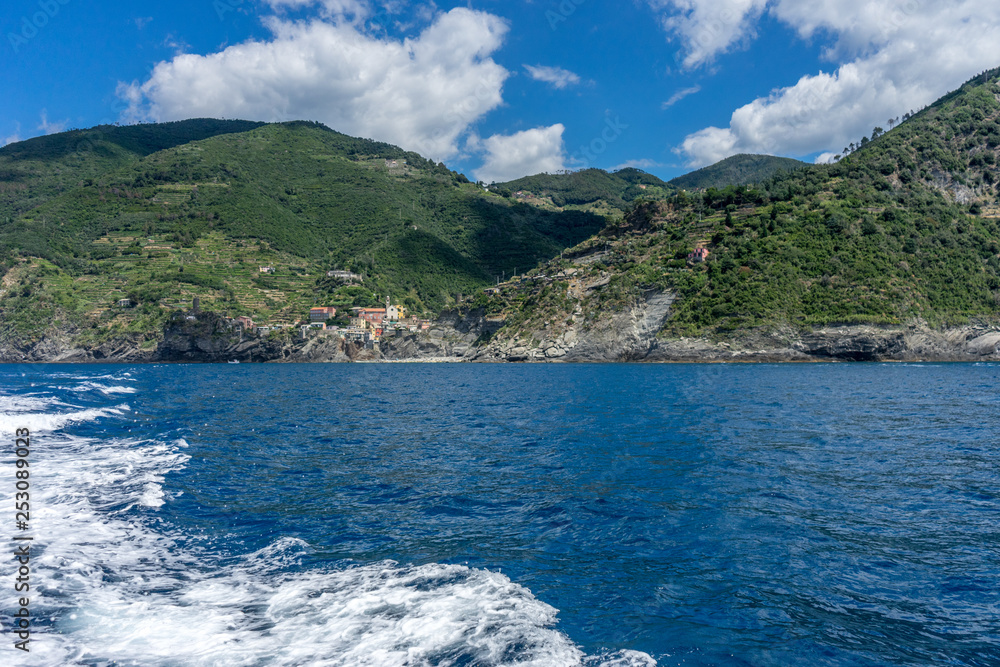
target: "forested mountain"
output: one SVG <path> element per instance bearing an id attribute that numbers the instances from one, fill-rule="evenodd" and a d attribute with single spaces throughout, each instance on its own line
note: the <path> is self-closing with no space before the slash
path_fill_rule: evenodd
<path id="1" fill-rule="evenodd" d="M 600 321 L 605 313 L 634 303 L 650 290 L 675 293 L 677 297 L 660 336 L 725 336 L 754 329 L 808 328 L 832 324 L 946 325 L 978 320 L 996 322 L 1000 313 L 1000 69 L 984 73 L 887 133 L 878 128 L 852 153 L 836 164 L 807 166 L 777 175 L 755 187 L 734 186 L 697 193 L 682 192 L 661 202 L 639 202 L 619 225 L 613 225 L 539 270 L 538 274 L 571 276 L 576 287 L 568 291 L 566 282 L 530 282 L 510 287 L 488 305 L 492 311 L 510 313 L 508 332 L 537 330 L 543 322 Z M 699 247 L 703 256 L 688 258 Z"/>
<path id="2" fill-rule="evenodd" d="M 739 154 L 732 156 L 712 165 L 673 179 L 667 184 L 677 189 L 706 189 L 710 187 L 723 188 L 728 186 L 749 185 L 761 183 L 782 172 L 794 170 L 806 166 L 806 163 L 793 159 L 762 155 Z"/>

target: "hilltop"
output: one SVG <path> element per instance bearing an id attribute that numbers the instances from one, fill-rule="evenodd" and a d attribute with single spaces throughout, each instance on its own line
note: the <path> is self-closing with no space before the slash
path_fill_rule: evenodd
<path id="1" fill-rule="evenodd" d="M 639 201 L 622 220 L 477 304 L 491 317 L 505 322 L 482 353 L 486 358 L 572 358 L 583 340 L 623 341 L 645 336 L 643 345 L 624 356 L 650 358 L 731 358 L 737 350 L 781 349 L 776 358 L 793 358 L 803 350 L 847 358 L 918 357 L 906 331 L 938 332 L 965 327 L 973 334 L 997 325 L 1000 313 L 1000 97 L 1000 69 L 975 77 L 958 90 L 887 132 L 877 128 L 854 152 L 836 164 L 807 166 L 777 175 L 755 187 L 708 188 L 704 193 L 680 193 L 661 201 Z M 623 347 L 609 343 L 607 358 L 621 358 Z M 985 352 L 996 356 L 998 347 L 983 342 Z M 838 336 L 860 342 L 839 347 Z"/>
<path id="2" fill-rule="evenodd" d="M 762 183 L 783 172 L 791 171 L 804 167 L 806 163 L 793 159 L 762 155 L 739 154 L 732 156 L 712 165 L 673 179 L 666 184 L 672 188 L 692 190 L 713 188 L 724 188 L 728 186 L 751 185 Z"/>
<path id="3" fill-rule="evenodd" d="M 489 189 L 508 198 L 525 202 L 542 209 L 567 211 L 571 210 L 584 211 L 612 217 L 619 216 L 640 198 L 659 199 L 673 193 L 675 189 L 657 177 L 634 168 L 626 168 L 612 173 L 599 169 L 593 168 L 573 172 L 554 174 L 539 174 L 500 184 L 492 184 Z"/>

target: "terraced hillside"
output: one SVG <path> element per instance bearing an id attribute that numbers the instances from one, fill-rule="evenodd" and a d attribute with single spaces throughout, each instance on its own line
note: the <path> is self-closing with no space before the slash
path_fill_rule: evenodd
<path id="1" fill-rule="evenodd" d="M 87 133 L 71 133 L 22 142 L 0 150 L 0 186 L 5 214 L 0 230 L 0 267 L 9 271 L 2 300 L 3 326 L 10 336 L 39 336 L 38 322 L 57 322 L 88 335 L 110 335 L 118 329 L 154 332 L 173 306 L 199 294 L 206 308 L 251 314 L 263 321 L 298 320 L 309 305 L 367 305 L 390 293 L 417 312 L 432 312 L 515 271 L 527 269 L 600 230 L 607 220 L 589 213 L 545 211 L 487 192 L 461 175 L 391 145 L 349 137 L 314 123 L 250 124 L 189 121 L 185 123 L 110 129 L 80 150 L 73 150 Z M 335 267 L 365 275 L 363 285 L 342 285 L 325 277 Z M 119 313 L 112 304 L 129 296 L 139 307 Z M 274 275 L 258 273 L 263 264 L 274 265 Z"/>

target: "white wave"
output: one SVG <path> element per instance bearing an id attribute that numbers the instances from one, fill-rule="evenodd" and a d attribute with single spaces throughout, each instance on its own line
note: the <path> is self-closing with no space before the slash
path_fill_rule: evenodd
<path id="1" fill-rule="evenodd" d="M 45 667 L 105 664 L 169 667 L 250 666 L 424 667 L 462 665 L 542 667 L 583 666 L 626 667 L 656 665 L 648 655 L 630 652 L 587 657 L 568 637 L 554 628 L 558 611 L 501 573 L 453 565 L 403 566 L 390 562 L 335 568 L 302 569 L 301 560 L 310 550 L 303 540 L 284 538 L 234 561 L 222 562 L 193 540 L 155 529 L 154 512 L 172 499 L 164 490 L 166 474 L 183 469 L 191 458 L 181 451 L 188 443 L 112 438 L 101 440 L 78 437 L 57 430 L 67 424 L 121 414 L 128 406 L 54 413 L 20 411 L 51 405 L 43 401 L 9 401 L 4 407 L 35 431 L 48 430 L 32 451 L 32 564 L 42 588 L 33 591 L 32 608 L 37 618 L 52 619 L 52 628 L 35 632 L 31 654 L 16 653 L 16 664 Z M 11 507 L 11 486 L 0 489 L 0 506 Z M 2 655 L 14 655 L 9 642 L 0 651 L 0 662 L 9 663 Z"/>
<path id="2" fill-rule="evenodd" d="M 90 408 L 67 412 L 32 412 L 12 411 L 0 412 L 0 436 L 8 436 L 21 428 L 28 428 L 32 434 L 41 431 L 56 431 L 69 424 L 94 421 L 104 417 L 121 414 L 131 408 L 127 405 L 123 404 L 115 407 L 101 408 Z"/>
<path id="3" fill-rule="evenodd" d="M 91 381 L 88 381 L 74 387 L 59 387 L 59 389 L 64 389 L 75 392 L 80 392 L 97 391 L 105 395 L 120 394 L 132 394 L 138 391 L 135 387 L 122 386 L 118 385 L 106 385 Z"/>

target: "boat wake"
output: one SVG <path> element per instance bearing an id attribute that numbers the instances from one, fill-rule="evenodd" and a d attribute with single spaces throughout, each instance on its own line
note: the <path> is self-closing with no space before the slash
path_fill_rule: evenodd
<path id="1" fill-rule="evenodd" d="M 589 657 L 556 628 L 557 610 L 499 572 L 442 564 L 408 566 L 390 562 L 322 568 L 302 567 L 311 547 L 300 539 L 280 538 L 261 551 L 223 560 L 190 537 L 163 527 L 157 512 L 176 497 L 164 488 L 166 476 L 190 464 L 185 440 L 85 437 L 71 432 L 74 425 L 129 419 L 129 405 L 81 408 L 34 387 L 29 394 L 0 396 L 0 434 L 6 438 L 24 426 L 32 430 L 32 575 L 31 609 L 35 622 L 29 655 L 13 649 L 9 643 L 1 650 L 18 664 L 50 667 L 72 665 L 240 666 L 269 665 L 389 666 L 452 665 L 589 666 L 624 667 L 656 665 L 649 655 L 627 651 Z M 84 390 L 110 398 L 119 393 L 88 378 L 78 378 Z M 0 506 L 13 506 L 12 488 L 6 484 L 0 493 Z"/>

